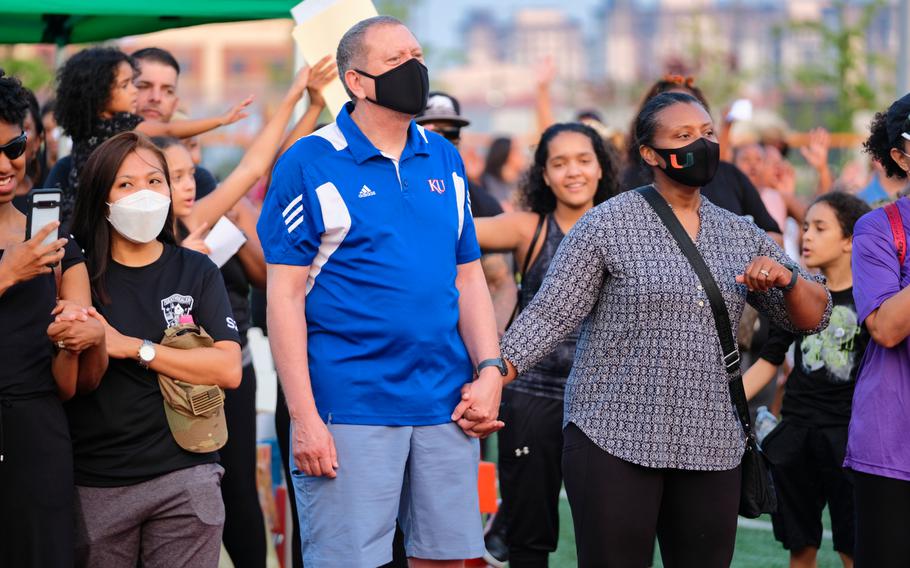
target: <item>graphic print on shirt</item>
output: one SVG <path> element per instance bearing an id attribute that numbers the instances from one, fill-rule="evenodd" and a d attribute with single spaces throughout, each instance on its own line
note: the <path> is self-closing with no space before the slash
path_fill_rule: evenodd
<path id="1" fill-rule="evenodd" d="M 855 311 L 850 306 L 840 305 L 833 308 L 829 326 L 821 332 L 804 338 L 801 344 L 803 369 L 808 373 L 825 368 L 831 381 L 837 383 L 845 383 L 849 381 L 856 362 L 855 351 L 855 341 L 861 331 Z"/>
<path id="2" fill-rule="evenodd" d="M 194 301 L 192 296 L 175 293 L 168 297 L 161 300 L 161 308 L 168 327 L 178 326 L 180 317 L 184 315 L 190 315 L 193 307 Z"/>

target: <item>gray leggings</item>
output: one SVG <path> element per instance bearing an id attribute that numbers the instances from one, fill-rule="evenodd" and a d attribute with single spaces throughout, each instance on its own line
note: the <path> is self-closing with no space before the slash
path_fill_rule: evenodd
<path id="1" fill-rule="evenodd" d="M 223 468 L 216 464 L 206 464 L 173 472 L 139 484 L 121 487 L 96 487 L 76 486 L 76 566 L 82 568 L 117 568 L 138 566 L 140 560 L 143 568 L 216 568 L 219 561 L 222 532 L 225 517 L 220 485 Z"/>

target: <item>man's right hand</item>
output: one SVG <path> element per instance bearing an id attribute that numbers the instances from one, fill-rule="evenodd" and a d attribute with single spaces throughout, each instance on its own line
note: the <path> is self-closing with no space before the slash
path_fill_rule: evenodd
<path id="1" fill-rule="evenodd" d="M 292 420 L 293 430 L 292 450 L 296 467 L 305 474 L 311 476 L 325 476 L 331 478 L 336 478 L 339 466 L 333 437 L 325 424 L 318 415 L 314 413 L 299 420 Z"/>

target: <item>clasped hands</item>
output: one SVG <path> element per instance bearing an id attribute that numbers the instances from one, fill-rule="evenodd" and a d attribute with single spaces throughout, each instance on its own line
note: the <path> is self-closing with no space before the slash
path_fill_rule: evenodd
<path id="1" fill-rule="evenodd" d="M 451 418 L 464 432 L 467 436 L 475 438 L 484 438 L 504 427 L 505 423 L 498 420 L 498 416 L 503 384 L 503 378 L 495 368 L 488 367 L 482 370 L 480 375 L 473 382 L 465 384 L 461 389 L 462 395 L 461 400 L 454 410 Z"/>
<path id="2" fill-rule="evenodd" d="M 72 354 L 78 354 L 87 349 L 103 344 L 105 340 L 105 330 L 104 326 L 97 316 L 96 310 L 92 307 L 84 307 L 75 302 L 60 299 L 52 313 L 55 317 L 54 321 L 48 327 L 47 334 L 50 339 L 60 350 L 64 350 Z"/>

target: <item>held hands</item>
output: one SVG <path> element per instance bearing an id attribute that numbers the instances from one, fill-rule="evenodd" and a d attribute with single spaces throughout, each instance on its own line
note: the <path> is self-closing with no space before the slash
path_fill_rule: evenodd
<path id="1" fill-rule="evenodd" d="M 300 471 L 309 476 L 335 478 L 337 475 L 336 471 L 339 467 L 334 440 L 327 427 L 317 413 L 313 412 L 299 420 L 292 420 L 292 448 L 295 464 Z"/>
<path id="2" fill-rule="evenodd" d="M 495 368 L 486 368 L 481 371 L 481 375 L 472 382 L 464 385 L 462 389 L 462 399 L 453 411 L 452 418 L 468 437 L 484 438 L 506 426 L 503 421 L 497 420 L 503 385 L 503 378 Z"/>
<path id="3" fill-rule="evenodd" d="M 0 259 L 0 278 L 7 280 L 10 286 L 30 280 L 40 275 L 51 273 L 53 269 L 48 265 L 55 265 L 63 258 L 64 254 L 63 248 L 67 242 L 67 238 L 61 238 L 47 245 L 42 244 L 45 238 L 59 227 L 59 222 L 55 221 L 45 226 L 27 241 L 9 247 Z"/>
<path id="4" fill-rule="evenodd" d="M 786 286 L 790 283 L 792 276 L 792 272 L 780 264 L 768 257 L 764 256 L 760 256 L 755 258 L 745 269 L 741 275 L 736 276 L 736 282 L 747 286 L 748 290 L 754 292 L 765 292 L 773 288 Z"/>
<path id="5" fill-rule="evenodd" d="M 327 55 L 318 61 L 310 71 L 309 83 L 307 85 L 307 91 L 310 97 L 310 104 L 319 107 L 326 107 L 326 102 L 322 92 L 329 83 L 338 77 L 336 62 L 334 60 L 331 55 Z"/>
<path id="6" fill-rule="evenodd" d="M 78 354 L 87 349 L 101 345 L 105 340 L 105 332 L 104 327 L 100 322 L 89 315 L 89 310 L 94 311 L 94 308 L 85 308 L 74 302 L 60 299 L 52 313 L 56 319 L 48 326 L 47 334 L 51 341 L 55 343 L 58 348 L 74 354 Z"/>
<path id="7" fill-rule="evenodd" d="M 224 126 L 232 124 L 248 116 L 246 109 L 254 101 L 254 96 L 251 95 L 230 109 L 220 117 L 220 125 Z"/>

